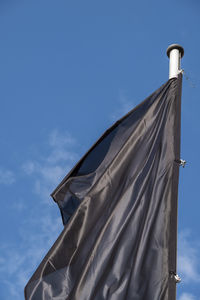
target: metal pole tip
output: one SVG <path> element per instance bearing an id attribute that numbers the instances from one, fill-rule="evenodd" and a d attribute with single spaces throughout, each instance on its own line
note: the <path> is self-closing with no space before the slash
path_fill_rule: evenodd
<path id="1" fill-rule="evenodd" d="M 170 54 L 170 52 L 174 49 L 178 49 L 181 54 L 181 59 L 183 57 L 184 53 L 184 48 L 178 44 L 171 44 L 167 49 L 167 53 L 166 51 L 168 58 Z"/>

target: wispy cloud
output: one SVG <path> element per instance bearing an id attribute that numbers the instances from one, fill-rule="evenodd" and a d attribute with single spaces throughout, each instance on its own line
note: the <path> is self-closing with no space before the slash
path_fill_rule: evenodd
<path id="1" fill-rule="evenodd" d="M 7 295 L 3 296 L 5 300 L 10 299 L 11 295 L 15 300 L 22 300 L 23 290 L 30 276 L 33 271 L 37 266 L 57 237 L 62 228 L 60 218 L 54 218 L 50 213 L 49 209 L 46 209 L 45 213 L 39 214 L 32 219 L 26 220 L 24 222 L 24 227 L 20 227 L 19 234 L 20 236 L 18 245 L 14 244 L 7 244 L 1 245 L 0 250 L 1 254 L 0 265 L 0 280 L 3 285 L 7 287 Z M 39 224 L 38 219 L 41 219 Z"/>
<path id="2" fill-rule="evenodd" d="M 111 115 L 111 121 L 116 121 L 122 117 L 132 109 L 133 109 L 136 104 L 135 101 L 128 100 L 126 96 L 121 91 L 118 103 L 118 108 L 114 110 L 112 114 Z"/>
<path id="3" fill-rule="evenodd" d="M 20 199 L 13 208 L 18 215 L 23 213 L 23 217 L 19 218 L 18 227 L 15 233 L 17 235 L 16 239 L 11 242 L 5 242 L 0 244 L 0 286 L 4 287 L 0 293 L 2 299 L 7 300 L 13 299 L 18 300 L 22 300 L 24 288 L 28 280 L 44 256 L 57 238 L 63 227 L 60 215 L 59 210 L 49 198 L 49 195 L 59 182 L 70 169 L 78 158 L 75 150 L 76 144 L 75 139 L 71 137 L 69 133 L 61 133 L 57 130 L 53 130 L 38 150 L 41 155 L 36 161 L 31 158 L 23 164 L 22 169 L 30 188 L 31 186 L 33 191 L 27 190 L 28 195 L 22 195 L 30 200 L 29 205 L 24 199 Z M 12 183 L 14 180 L 13 172 L 7 171 L 7 177 L 3 177 L 5 182 L 9 179 Z M 40 196 L 47 201 L 41 201 Z M 5 291 L 6 295 L 1 295 Z"/>
<path id="4" fill-rule="evenodd" d="M 200 264 L 199 260 L 198 255 L 200 248 L 199 242 L 194 240 L 189 230 L 185 230 L 179 234 L 178 261 L 178 271 L 180 274 L 184 283 L 189 283 L 193 282 L 199 283 L 200 281 L 200 269 L 199 271 Z"/>
<path id="5" fill-rule="evenodd" d="M 77 158 L 76 152 L 71 149 L 76 145 L 75 139 L 69 135 L 69 133 L 62 134 L 57 130 L 53 130 L 50 134 L 48 138 L 47 145 L 48 149 L 46 154 L 41 158 L 36 161 L 31 160 L 24 163 L 22 167 L 25 173 L 33 178 L 34 182 L 34 191 L 45 199 L 50 196 L 49 195 L 59 182 L 63 178 L 73 165 Z"/>
<path id="6" fill-rule="evenodd" d="M 67 132 L 63 133 L 65 134 L 60 133 L 57 129 L 54 129 L 49 135 L 49 144 L 53 147 L 62 149 L 67 146 L 76 144 L 76 140 Z"/>
<path id="7" fill-rule="evenodd" d="M 9 170 L 0 169 L 0 184 L 6 185 L 10 185 L 14 183 L 15 181 L 15 176 L 13 172 Z"/>
<path id="8" fill-rule="evenodd" d="M 196 300 L 196 297 L 191 294 L 187 293 L 183 293 L 180 297 L 179 300 Z"/>

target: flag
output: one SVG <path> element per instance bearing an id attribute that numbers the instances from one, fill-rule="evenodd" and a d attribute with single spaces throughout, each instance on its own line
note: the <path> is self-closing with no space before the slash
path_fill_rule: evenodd
<path id="1" fill-rule="evenodd" d="M 170 79 L 150 96 L 111 127 L 102 136 L 62 181 L 51 195 L 60 208 L 64 225 L 64 229 L 25 287 L 25 296 L 26 300 L 142 300 L 176 300 L 176 283 L 174 277 L 176 273 L 177 208 L 177 203 L 180 149 L 180 107 L 182 74 L 178 78 Z"/>

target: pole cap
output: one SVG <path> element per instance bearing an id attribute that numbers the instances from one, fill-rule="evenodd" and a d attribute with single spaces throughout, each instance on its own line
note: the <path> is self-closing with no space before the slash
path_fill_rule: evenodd
<path id="1" fill-rule="evenodd" d="M 179 50 L 181 54 L 181 59 L 183 57 L 184 53 L 184 48 L 178 44 L 171 44 L 167 49 L 167 53 L 166 51 L 168 58 L 170 54 L 170 52 L 174 49 L 178 49 Z"/>

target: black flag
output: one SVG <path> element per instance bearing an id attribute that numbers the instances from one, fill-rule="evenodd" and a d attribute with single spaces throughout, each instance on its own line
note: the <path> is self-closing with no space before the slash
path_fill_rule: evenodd
<path id="1" fill-rule="evenodd" d="M 176 284 L 174 276 L 176 272 L 177 207 L 178 182 L 180 151 L 180 104 L 182 75 L 177 78 L 172 78 L 138 106 L 117 122 L 109 129 L 105 133 L 63 180 L 53 193 L 53 198 L 59 205 L 65 226 L 63 231 L 25 287 L 25 299 L 30 300 L 131 300 L 176 300 Z"/>

